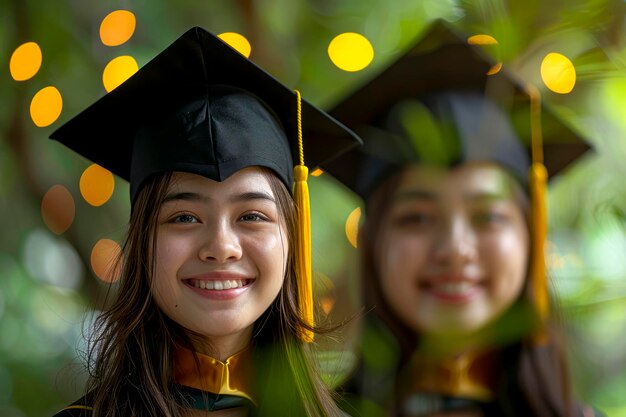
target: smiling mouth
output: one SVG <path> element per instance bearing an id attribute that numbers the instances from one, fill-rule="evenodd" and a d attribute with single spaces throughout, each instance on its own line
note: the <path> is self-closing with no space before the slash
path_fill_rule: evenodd
<path id="1" fill-rule="evenodd" d="M 429 281 L 420 283 L 420 288 L 435 297 L 443 301 L 456 302 L 469 301 L 484 290 L 484 285 L 481 281 L 467 280 L 446 280 L 442 281 Z"/>
<path id="2" fill-rule="evenodd" d="M 184 281 L 190 286 L 196 288 L 210 290 L 217 290 L 217 291 L 233 289 L 245 287 L 249 285 L 253 282 L 253 279 L 222 280 L 202 280 L 190 279 Z"/>

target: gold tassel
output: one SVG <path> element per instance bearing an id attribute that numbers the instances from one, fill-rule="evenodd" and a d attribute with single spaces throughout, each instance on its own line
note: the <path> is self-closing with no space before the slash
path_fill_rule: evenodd
<path id="1" fill-rule="evenodd" d="M 301 317 L 306 324 L 312 327 L 314 326 L 314 311 L 312 281 L 311 245 L 310 196 L 307 182 L 308 170 L 304 163 L 303 145 L 301 119 L 301 96 L 299 91 L 295 90 L 297 101 L 297 125 L 298 129 L 299 165 L 294 166 L 294 199 L 297 211 L 297 224 L 298 229 L 296 235 L 296 271 L 298 282 L 298 298 Z M 308 329 L 302 328 L 298 334 L 302 341 L 309 343 L 314 341 L 314 333 Z"/>
<path id="2" fill-rule="evenodd" d="M 542 133 L 541 126 L 541 102 L 539 93 L 532 85 L 529 89 L 531 112 L 531 128 L 532 164 L 529 175 L 529 182 L 531 205 L 531 262 L 530 266 L 531 288 L 535 305 L 540 321 L 540 327 L 533 337 L 536 342 L 541 343 L 546 341 L 545 325 L 549 315 L 549 301 L 545 257 L 545 244 L 547 237 L 547 214 L 546 201 L 548 173 L 543 163 Z"/>

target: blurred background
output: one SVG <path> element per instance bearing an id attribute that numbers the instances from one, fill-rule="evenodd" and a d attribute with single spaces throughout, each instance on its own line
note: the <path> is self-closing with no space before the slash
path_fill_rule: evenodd
<path id="1" fill-rule="evenodd" d="M 213 32 L 316 105 L 328 108 L 400 55 L 434 19 L 445 19 L 467 35 L 506 69 L 538 87 L 547 103 L 594 146 L 595 151 L 551 183 L 549 199 L 550 221 L 548 259 L 554 294 L 559 300 L 568 336 L 567 348 L 577 395 L 613 417 L 626 416 L 626 163 L 626 2 L 622 0 L 475 0 L 314 0 L 98 0 L 4 0 L 0 1 L 0 293 L 0 415 L 4 417 L 48 416 L 80 396 L 85 378 L 83 359 L 90 320 L 99 312 L 109 284 L 118 276 L 108 265 L 122 242 L 129 214 L 129 192 L 127 184 L 47 138 L 54 129 L 128 77 L 190 27 L 197 24 Z M 355 237 L 361 214 L 361 202 L 325 174 L 311 178 L 316 289 L 321 313 L 336 324 L 360 309 Z M 350 342 L 355 327 L 349 325 L 343 332 Z"/>

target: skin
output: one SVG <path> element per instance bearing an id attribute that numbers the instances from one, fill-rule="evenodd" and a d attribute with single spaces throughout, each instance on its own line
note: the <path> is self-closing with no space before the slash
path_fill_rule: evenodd
<path id="1" fill-rule="evenodd" d="M 252 336 L 253 324 L 277 297 L 284 280 L 288 248 L 285 227 L 279 214 L 274 195 L 267 180 L 258 168 L 250 167 L 237 172 L 223 182 L 217 182 L 195 174 L 176 173 L 160 211 L 156 249 L 156 269 L 152 289 L 157 305 L 173 320 L 185 328 L 201 336 L 204 342 L 197 350 L 223 361 L 248 345 Z M 207 284 L 217 285 L 218 280 L 223 286 L 225 281 L 237 282 L 237 288 L 220 291 L 197 287 Z"/>
<path id="2" fill-rule="evenodd" d="M 520 188 L 506 172 L 492 163 L 467 163 L 451 169 L 439 167 L 415 166 L 407 167 L 401 175 L 400 183 L 384 218 L 375 251 L 383 295 L 397 316 L 414 332 L 437 337 L 462 337 L 471 334 L 496 319 L 519 297 L 525 280 L 529 251 L 529 235 L 523 211 L 515 197 Z"/>

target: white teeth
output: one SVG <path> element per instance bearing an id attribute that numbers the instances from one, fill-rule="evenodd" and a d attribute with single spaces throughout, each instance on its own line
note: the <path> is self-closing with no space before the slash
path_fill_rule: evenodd
<path id="1" fill-rule="evenodd" d="M 462 295 L 466 293 L 472 289 L 476 285 L 468 282 L 447 283 L 441 283 L 435 286 L 435 290 L 439 292 L 451 295 Z"/>
<path id="2" fill-rule="evenodd" d="M 190 280 L 191 285 L 197 288 L 211 290 L 224 290 L 243 287 L 247 280 L 226 280 L 222 281 L 212 280 Z"/>

